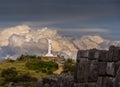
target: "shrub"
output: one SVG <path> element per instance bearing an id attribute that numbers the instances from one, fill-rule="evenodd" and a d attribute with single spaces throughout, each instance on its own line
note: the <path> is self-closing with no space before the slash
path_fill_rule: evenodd
<path id="1" fill-rule="evenodd" d="M 5 81 L 9 81 L 7 82 L 12 81 L 14 81 L 18 73 L 17 74 L 16 68 L 12 67 L 13 68 L 10 68 L 2 70 L 1 74 L 2 75 L 0 76 L 5 78 Z"/>
<path id="2" fill-rule="evenodd" d="M 33 59 L 39 59 L 40 61 L 41 57 L 39 55 L 38 57 L 34 55 L 21 55 L 17 60 L 21 61 Z"/>
<path id="3" fill-rule="evenodd" d="M 20 82 L 36 82 L 37 80 L 37 78 L 33 77 L 28 73 L 23 73 L 25 74 L 18 75 L 15 80 L 15 81 Z"/>
<path id="4" fill-rule="evenodd" d="M 34 70 L 38 70 L 44 73 L 51 74 L 53 74 L 53 70 L 54 71 L 58 69 L 58 64 L 56 62 L 48 61 L 49 62 L 42 61 L 32 60 L 34 61 L 30 61 L 26 63 L 26 67 L 29 69 Z"/>
<path id="5" fill-rule="evenodd" d="M 8 61 L 12 63 L 15 62 L 15 60 L 11 60 L 11 59 Z"/>
<path id="6" fill-rule="evenodd" d="M 39 70 L 39 65 L 40 61 L 34 60 L 30 61 L 29 61 L 25 64 L 28 69 L 35 70 Z"/>
<path id="7" fill-rule="evenodd" d="M 75 68 L 75 64 L 74 60 L 70 59 L 66 59 L 68 60 L 65 60 L 63 67 L 63 73 L 65 73 L 69 72 L 73 73 Z"/>

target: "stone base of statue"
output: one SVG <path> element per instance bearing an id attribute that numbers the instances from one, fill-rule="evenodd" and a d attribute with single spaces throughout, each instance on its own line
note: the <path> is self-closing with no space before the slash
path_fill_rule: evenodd
<path id="1" fill-rule="evenodd" d="M 44 55 L 48 57 L 53 57 L 53 54 L 47 53 L 49 54 Z"/>

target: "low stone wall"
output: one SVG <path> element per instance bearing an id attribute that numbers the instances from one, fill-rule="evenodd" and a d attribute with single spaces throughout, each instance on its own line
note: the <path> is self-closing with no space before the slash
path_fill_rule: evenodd
<path id="1" fill-rule="evenodd" d="M 119 85 L 120 79 L 120 47 L 117 47 L 111 46 L 108 51 L 104 50 L 90 49 L 92 50 L 79 50 L 77 54 L 76 66 L 74 76 L 74 79 L 73 76 L 69 74 L 70 75 L 62 75 L 57 77 L 51 78 L 46 78 L 40 81 L 39 80 L 38 87 L 120 87 L 120 83 Z"/>

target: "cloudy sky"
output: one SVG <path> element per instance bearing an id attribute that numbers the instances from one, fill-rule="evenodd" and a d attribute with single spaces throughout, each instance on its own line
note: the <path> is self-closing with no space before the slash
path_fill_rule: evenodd
<path id="1" fill-rule="evenodd" d="M 47 27 L 52 29 L 56 29 L 58 30 L 60 34 L 68 36 L 79 37 L 80 35 L 87 34 L 97 34 L 110 39 L 115 39 L 119 40 L 120 34 L 120 0 L 0 0 L 0 28 L 1 30 L 6 28 L 7 27 L 13 27 L 13 26 L 25 24 L 30 26 L 34 28 L 33 29 L 37 27 Z"/>

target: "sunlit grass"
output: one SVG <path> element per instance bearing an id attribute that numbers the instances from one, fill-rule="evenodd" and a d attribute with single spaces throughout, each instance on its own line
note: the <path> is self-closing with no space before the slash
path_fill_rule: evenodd
<path id="1" fill-rule="evenodd" d="M 13 67 L 15 67 L 19 74 L 22 73 L 30 73 L 30 75 L 39 79 L 46 77 L 50 76 L 44 73 L 38 72 L 40 71 L 30 70 L 26 68 L 28 67 L 25 67 L 25 65 L 26 61 L 19 61 L 17 60 L 13 62 L 9 62 L 8 60 L 3 60 L 5 61 L 1 61 L 0 64 L 0 74 L 2 70 L 5 69 Z"/>

